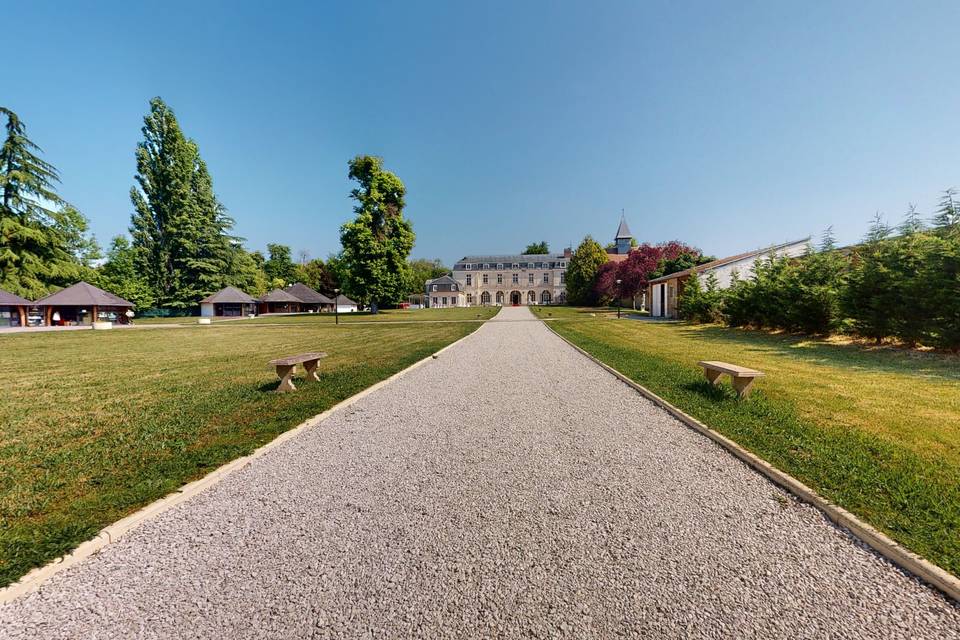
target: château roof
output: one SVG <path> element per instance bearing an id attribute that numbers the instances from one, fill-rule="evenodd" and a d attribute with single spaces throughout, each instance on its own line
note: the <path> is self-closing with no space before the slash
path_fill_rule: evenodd
<path id="1" fill-rule="evenodd" d="M 45 306 L 100 306 L 133 307 L 134 304 L 111 293 L 105 291 L 86 282 L 82 281 L 71 286 L 37 300 L 35 304 Z"/>
<path id="2" fill-rule="evenodd" d="M 201 300 L 201 304 L 211 304 L 215 303 L 222 304 L 255 304 L 256 302 L 252 297 L 237 288 L 228 286 L 206 298 Z"/>
<path id="3" fill-rule="evenodd" d="M 473 255 L 465 256 L 456 262 L 459 263 L 509 263 L 555 261 L 566 259 L 563 253 L 554 253 L 552 254 L 519 254 L 497 255 Z"/>

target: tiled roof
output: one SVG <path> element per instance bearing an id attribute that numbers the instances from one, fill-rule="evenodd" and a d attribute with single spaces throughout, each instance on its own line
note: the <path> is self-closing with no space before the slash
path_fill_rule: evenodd
<path id="1" fill-rule="evenodd" d="M 322 294 L 316 291 L 304 284 L 298 282 L 287 287 L 286 291 L 304 303 L 313 304 L 333 304 L 333 300 Z"/>
<path id="2" fill-rule="evenodd" d="M 464 263 L 501 263 L 508 264 L 526 262 L 558 261 L 568 259 L 561 253 L 559 254 L 525 254 L 503 255 L 478 255 L 466 256 L 457 261 L 457 264 Z"/>
<path id="3" fill-rule="evenodd" d="M 615 239 L 627 238 L 631 238 L 633 237 L 627 224 L 625 218 L 621 218 L 620 222 Z"/>
<path id="4" fill-rule="evenodd" d="M 0 306 L 21 306 L 32 305 L 32 303 L 28 300 L 12 293 L 0 289 Z"/>
<path id="5" fill-rule="evenodd" d="M 100 306 L 133 307 L 133 303 L 114 295 L 86 282 L 82 281 L 71 286 L 37 300 L 35 304 L 45 306 Z"/>
<path id="6" fill-rule="evenodd" d="M 286 291 L 279 289 L 275 289 L 258 298 L 258 302 L 293 302 L 298 303 L 302 301 Z"/>
<path id="7" fill-rule="evenodd" d="M 699 273 L 716 268 L 745 259 L 765 254 L 777 252 L 782 249 L 800 244 L 805 244 L 809 242 L 810 238 L 808 237 L 803 239 L 791 242 L 784 243 L 720 259 L 677 272 L 665 275 L 655 279 L 650 280 L 648 284 L 652 284 L 680 277 L 688 276 L 693 273 Z"/>
<path id="8" fill-rule="evenodd" d="M 250 296 L 244 292 L 234 287 L 226 287 L 213 295 L 201 300 L 201 304 L 213 303 L 228 304 L 254 304 L 256 301 Z"/>

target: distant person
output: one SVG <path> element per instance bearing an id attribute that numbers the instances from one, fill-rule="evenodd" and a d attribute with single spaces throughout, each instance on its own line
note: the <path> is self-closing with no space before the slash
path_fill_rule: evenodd
<path id="1" fill-rule="evenodd" d="M 52 322 L 54 326 L 62 326 L 61 319 L 61 317 L 58 311 L 54 311 L 52 315 Z"/>

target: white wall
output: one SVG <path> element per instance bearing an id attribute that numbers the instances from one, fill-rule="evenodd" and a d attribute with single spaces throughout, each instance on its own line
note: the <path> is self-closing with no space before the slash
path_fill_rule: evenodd
<path id="1" fill-rule="evenodd" d="M 201 313 L 201 317 L 214 317 L 214 307 L 212 303 L 201 303 L 200 308 Z"/>
<path id="2" fill-rule="evenodd" d="M 769 252 L 719 266 L 699 273 L 701 283 L 706 284 L 707 274 L 712 273 L 716 276 L 719 288 L 724 289 L 731 285 L 733 273 L 737 273 L 741 280 L 750 278 L 753 274 L 753 268 L 757 261 L 767 259 Z M 781 247 L 774 253 L 779 256 L 795 257 L 803 255 L 807 250 L 808 244 L 806 240 Z"/>

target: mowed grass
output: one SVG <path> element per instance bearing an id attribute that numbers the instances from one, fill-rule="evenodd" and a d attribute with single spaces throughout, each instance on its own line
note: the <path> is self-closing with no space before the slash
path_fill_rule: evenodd
<path id="1" fill-rule="evenodd" d="M 324 324 L 262 327 L 231 324 L 162 330 L 129 330 L 20 334 L 0 337 L 0 368 L 7 374 L 0 403 L 0 585 L 5 585 L 92 537 L 103 527 L 230 460 L 246 454 L 290 428 L 477 329 L 477 322 L 335 326 Z M 321 361 L 321 381 L 299 383 L 297 393 L 273 394 L 277 379 L 269 359 L 312 350 L 326 351 L 330 356 Z"/>
<path id="2" fill-rule="evenodd" d="M 960 576 L 960 359 L 954 356 L 838 344 L 823 340 L 707 326 L 606 319 L 570 310 L 554 310 L 550 327 L 593 355 L 859 516 L 918 553 Z M 763 370 L 767 375 L 756 383 L 754 394 L 744 402 L 737 399 L 726 378 L 721 388 L 707 385 L 697 360 L 720 360 Z M 537 312 L 545 319 L 550 309 Z"/>
<path id="3" fill-rule="evenodd" d="M 339 313 L 339 323 L 368 322 L 406 322 L 483 321 L 492 317 L 499 311 L 499 307 L 483 307 L 436 308 L 409 310 L 382 310 L 375 315 L 368 312 Z M 214 317 L 210 319 L 215 323 L 233 324 L 237 323 L 262 324 L 336 323 L 335 313 L 323 313 L 308 313 L 285 315 L 270 315 L 239 319 Z M 198 317 L 184 317 L 180 318 L 135 318 L 135 324 L 181 324 L 196 325 Z"/>

